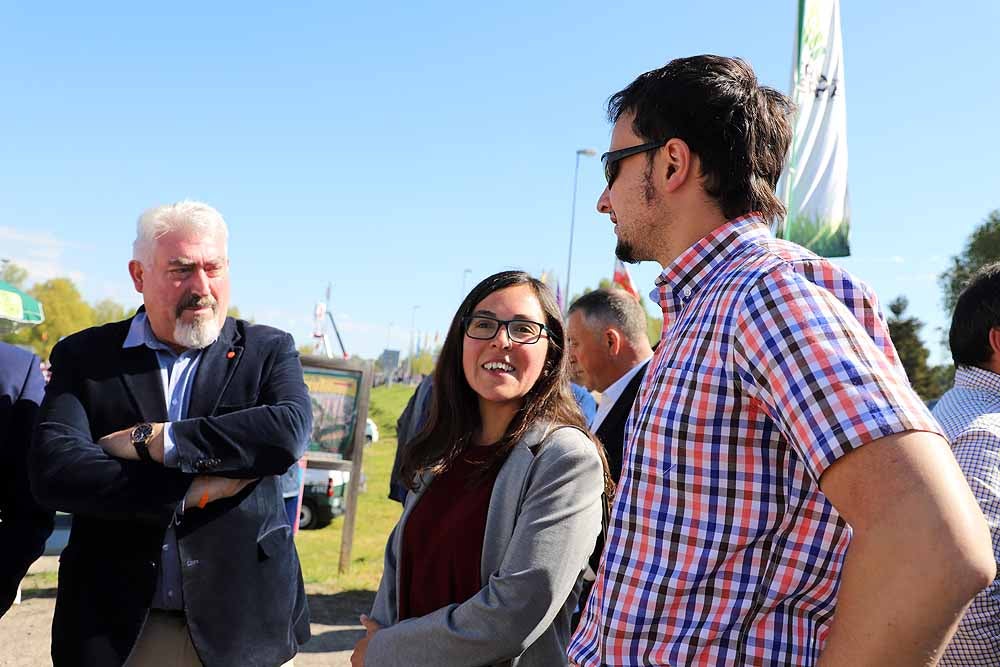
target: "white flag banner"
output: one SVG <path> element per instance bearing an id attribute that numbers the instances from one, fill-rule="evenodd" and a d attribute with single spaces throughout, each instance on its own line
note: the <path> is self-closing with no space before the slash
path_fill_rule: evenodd
<path id="1" fill-rule="evenodd" d="M 787 217 L 776 225 L 775 236 L 793 241 L 827 257 L 849 256 L 849 225 L 847 127 L 843 52 L 839 0 L 799 0 L 799 13 L 792 97 L 798 108 L 789 156 L 778 190 L 788 208 Z"/>

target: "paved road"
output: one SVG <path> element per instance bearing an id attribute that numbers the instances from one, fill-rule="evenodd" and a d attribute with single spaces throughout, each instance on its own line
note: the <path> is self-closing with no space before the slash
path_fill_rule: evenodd
<path id="1" fill-rule="evenodd" d="M 359 614 L 370 609 L 374 594 L 366 591 L 353 591 L 334 595 L 309 593 L 309 603 L 312 620 L 312 638 L 295 658 L 295 667 L 349 667 L 351 649 L 364 633 L 357 621 Z M 49 657 L 51 620 L 54 607 L 55 589 L 26 590 L 22 604 L 13 607 L 0 621 L 0 667 L 36 667 L 52 665 Z M 44 557 L 31 568 L 33 573 L 57 568 L 57 557 Z"/>

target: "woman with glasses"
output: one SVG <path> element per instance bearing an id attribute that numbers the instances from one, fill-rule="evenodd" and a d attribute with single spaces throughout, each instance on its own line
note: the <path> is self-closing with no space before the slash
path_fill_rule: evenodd
<path id="1" fill-rule="evenodd" d="M 522 667 L 565 665 L 571 619 L 577 604 L 583 572 L 602 525 L 603 500 L 612 490 L 602 447 L 591 438 L 569 388 L 563 325 L 553 294 L 541 282 L 521 271 L 506 271 L 486 278 L 468 294 L 452 321 L 436 367 L 429 420 L 403 457 L 402 477 L 410 487 L 402 517 L 388 540 L 383 576 L 370 618 L 362 617 L 369 634 L 356 645 L 351 665 L 388 666 L 516 665 Z"/>

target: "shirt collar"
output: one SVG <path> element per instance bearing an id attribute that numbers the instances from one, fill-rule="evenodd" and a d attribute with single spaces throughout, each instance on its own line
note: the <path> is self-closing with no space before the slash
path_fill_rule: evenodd
<path id="1" fill-rule="evenodd" d="M 133 318 L 126 337 L 122 345 L 123 349 L 144 345 L 152 350 L 169 352 L 176 355 L 168 345 L 157 338 L 152 329 L 145 312 L 140 311 Z"/>
<path id="2" fill-rule="evenodd" d="M 737 250 L 749 241 L 771 238 L 770 230 L 758 213 L 751 213 L 731 220 L 718 227 L 686 250 L 664 269 L 655 281 L 656 287 L 649 295 L 651 299 L 659 304 L 664 314 L 664 323 L 670 322 L 698 290 L 705 280 L 730 258 Z"/>
<path id="3" fill-rule="evenodd" d="M 641 361 L 626 372 L 603 392 L 601 394 L 601 400 L 599 404 L 598 409 L 593 418 L 590 425 L 592 430 L 596 431 L 610 412 L 615 403 L 616 403 L 636 374 L 643 370 L 649 362 L 649 358 Z"/>
<path id="4" fill-rule="evenodd" d="M 601 396 L 603 405 L 606 398 L 611 403 L 615 402 L 621 396 L 628 384 L 633 378 L 648 362 L 648 358 L 641 361 L 627 371 L 617 380 L 604 391 Z"/>
<path id="5" fill-rule="evenodd" d="M 1000 376 L 994 372 L 976 367 L 962 366 L 956 367 L 954 382 L 954 386 L 971 389 L 984 390 L 1000 395 Z"/>

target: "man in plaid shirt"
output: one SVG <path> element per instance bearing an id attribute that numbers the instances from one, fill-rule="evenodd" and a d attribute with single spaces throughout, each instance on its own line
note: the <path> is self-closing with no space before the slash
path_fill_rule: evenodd
<path id="1" fill-rule="evenodd" d="M 990 525 L 996 559 L 1000 563 L 1000 262 L 983 268 L 974 276 L 958 298 L 953 315 L 949 337 L 951 352 L 957 367 L 953 387 L 941 397 L 934 410 L 952 446 L 952 450 Z M 945 667 L 1000 667 L 1000 578 L 973 599 L 940 663 Z"/>
<path id="2" fill-rule="evenodd" d="M 611 151 L 603 157 L 608 184 L 597 205 L 615 224 L 618 257 L 627 261 L 656 260 L 664 267 L 652 296 L 664 314 L 663 334 L 626 427 L 625 466 L 615 500 L 604 560 L 568 657 L 578 665 L 905 665 L 934 663 L 965 606 L 995 575 L 988 528 L 938 426 L 908 385 L 872 292 L 839 268 L 796 245 L 773 239 L 766 224 L 785 212 L 773 193 L 791 137 L 791 102 L 775 90 L 761 86 L 745 62 L 713 55 L 676 60 L 641 77 L 610 99 Z"/>

